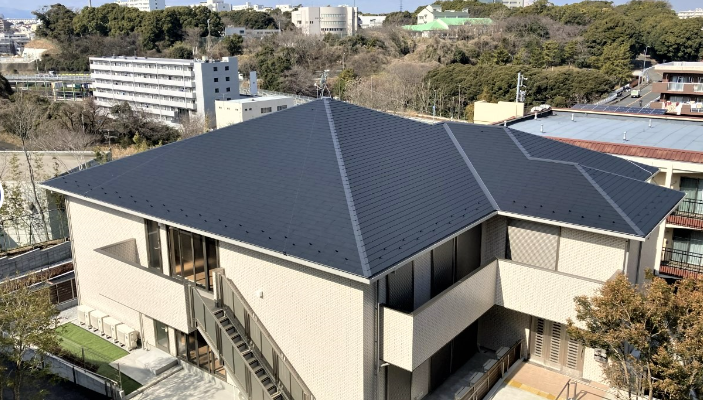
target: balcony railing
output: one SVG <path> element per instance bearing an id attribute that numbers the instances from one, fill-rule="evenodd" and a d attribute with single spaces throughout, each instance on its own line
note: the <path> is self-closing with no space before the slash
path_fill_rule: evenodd
<path id="1" fill-rule="evenodd" d="M 661 260 L 660 272 L 670 275 L 681 277 L 694 277 L 698 274 L 703 273 L 703 254 L 669 248 L 663 248 Z"/>

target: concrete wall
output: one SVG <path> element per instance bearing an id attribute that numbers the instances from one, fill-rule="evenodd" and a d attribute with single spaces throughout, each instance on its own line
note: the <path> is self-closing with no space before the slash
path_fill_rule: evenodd
<path id="1" fill-rule="evenodd" d="M 0 258 L 0 279 L 17 274 L 22 274 L 66 260 L 71 260 L 71 242 L 66 242 L 43 249 L 36 249 L 16 256 Z"/>
<path id="2" fill-rule="evenodd" d="M 239 98 L 238 62 L 236 57 L 224 57 L 221 62 L 195 62 L 193 68 L 195 79 L 196 100 L 197 112 L 202 115 L 210 118 L 210 125 L 215 127 L 215 100 L 220 100 L 235 99 Z M 214 82 L 216 77 L 219 82 Z M 229 77 L 229 81 L 225 80 Z"/>
<path id="3" fill-rule="evenodd" d="M 474 103 L 474 109 L 473 122 L 479 124 L 490 124 L 512 118 L 523 117 L 525 107 L 524 103 L 506 102 L 490 103 L 483 101 L 478 101 Z"/>
<path id="4" fill-rule="evenodd" d="M 225 271 L 226 276 L 235 284 L 303 380 L 318 399 L 347 399 L 372 398 L 374 389 L 374 285 L 366 285 L 233 245 L 220 242 L 220 265 Z M 255 293 L 260 290 L 264 293 L 260 299 Z"/>
<path id="5" fill-rule="evenodd" d="M 278 107 L 284 107 L 289 108 L 294 106 L 294 98 L 290 97 L 280 98 L 273 98 L 269 99 L 265 97 L 260 97 L 255 100 L 223 101 L 217 100 L 215 103 L 215 113 L 218 129 L 245 121 L 274 112 L 278 111 Z M 262 112 L 267 108 L 271 108 L 271 112 Z"/>

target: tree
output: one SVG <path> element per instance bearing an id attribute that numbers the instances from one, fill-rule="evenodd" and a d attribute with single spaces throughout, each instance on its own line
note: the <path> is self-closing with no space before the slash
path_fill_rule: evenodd
<path id="1" fill-rule="evenodd" d="M 414 24 L 416 19 L 410 12 L 406 11 L 398 11 L 396 12 L 392 12 L 387 14 L 382 24 L 384 26 L 399 26 L 410 25 Z"/>
<path id="2" fill-rule="evenodd" d="M 169 53 L 171 58 L 182 59 L 193 59 L 193 53 L 190 48 L 183 44 L 179 44 L 170 48 Z"/>
<path id="3" fill-rule="evenodd" d="M 8 99 L 13 93 L 12 87 L 6 78 L 0 74 L 0 99 Z"/>
<path id="4" fill-rule="evenodd" d="M 3 382 L 12 386 L 15 400 L 20 400 L 22 396 L 22 390 L 31 378 L 46 371 L 41 357 L 48 352 L 58 347 L 59 338 L 55 330 L 58 323 L 58 311 L 51 301 L 49 292 L 47 288 L 37 289 L 32 285 L 36 284 L 40 286 L 44 283 L 34 278 L 27 278 L 10 280 L 9 278 L 0 284 L 0 332 L 4 333 L 0 338 L 0 359 L 11 364 L 12 368 L 8 371 L 2 371 Z M 0 385 L 0 393 L 5 389 Z"/>
<path id="5" fill-rule="evenodd" d="M 28 144 L 42 121 L 44 117 L 44 108 L 41 100 L 35 97 L 21 93 L 14 94 L 11 101 L 5 101 L 2 108 L 0 108 L 0 125 L 9 133 L 19 138 L 22 145 L 22 150 L 26 159 L 29 177 L 33 193 L 34 205 L 33 205 L 41 216 L 47 241 L 49 240 L 47 224 L 43 206 L 43 201 L 39 198 L 36 183 L 38 178 L 35 173 L 28 149 Z"/>
<path id="6" fill-rule="evenodd" d="M 243 38 L 239 35 L 233 34 L 222 39 L 221 43 L 224 47 L 228 54 L 231 56 L 241 55 L 243 51 L 242 45 L 243 43 Z"/>
<path id="7" fill-rule="evenodd" d="M 702 345 L 703 321 L 703 280 L 684 279 L 671 286 L 661 278 L 654 278 L 642 287 L 631 284 L 623 274 L 609 281 L 592 297 L 580 296 L 576 298 L 576 318 L 581 324 L 581 329 L 571 320 L 568 324 L 568 332 L 571 338 L 589 347 L 603 349 L 609 360 L 604 366 L 604 374 L 610 385 L 632 396 L 678 400 L 697 398 L 703 387 L 703 349 Z"/>

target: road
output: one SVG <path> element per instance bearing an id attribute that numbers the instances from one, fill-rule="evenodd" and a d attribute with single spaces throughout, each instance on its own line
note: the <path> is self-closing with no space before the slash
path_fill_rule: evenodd
<path id="1" fill-rule="evenodd" d="M 631 98 L 629 92 L 623 93 L 623 96 L 608 104 L 610 106 L 633 107 L 640 107 L 640 99 L 641 101 L 642 107 L 646 107 L 648 103 L 656 99 L 660 94 L 652 92 L 652 83 L 662 78 L 660 74 L 652 70 L 650 73 L 650 83 L 640 88 L 640 98 Z"/>

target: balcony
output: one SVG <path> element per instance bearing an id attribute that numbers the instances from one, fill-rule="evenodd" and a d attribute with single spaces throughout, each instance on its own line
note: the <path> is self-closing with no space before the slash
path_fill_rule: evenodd
<path id="1" fill-rule="evenodd" d="M 679 206 L 671 215 L 667 216 L 667 223 L 675 225 L 698 229 L 703 229 L 703 201 L 691 199 L 683 199 Z"/>
<path id="2" fill-rule="evenodd" d="M 162 269 L 146 268 L 140 259 L 136 239 L 132 238 L 93 250 L 102 256 L 99 261 L 91 265 L 87 263 L 87 268 L 94 268 L 102 272 L 96 276 L 106 276 L 104 271 L 109 271 L 109 279 L 102 281 L 98 281 L 94 279 L 83 279 L 81 283 L 82 290 L 99 292 L 101 296 L 110 299 L 120 299 L 122 306 L 135 310 L 139 310 L 145 314 L 184 332 L 189 331 L 187 313 L 183 311 L 188 309 L 186 298 L 187 292 L 183 282 L 163 274 Z"/>
<path id="3" fill-rule="evenodd" d="M 690 277 L 695 279 L 701 273 L 703 273 L 703 254 L 694 253 L 688 251 L 678 250 L 671 248 L 663 248 L 659 272 L 664 274 L 682 278 Z"/>
<path id="4" fill-rule="evenodd" d="M 591 296 L 603 285 L 602 281 L 502 259 L 492 262 L 476 270 L 441 293 L 413 312 L 407 313 L 385 306 L 381 310 L 381 319 L 383 360 L 407 371 L 412 371 L 480 317 L 494 305 L 499 305 L 512 310 L 565 324 L 568 318 L 575 319 L 574 297 L 581 295 Z M 612 275 L 618 273 L 620 269 L 614 269 Z"/>

